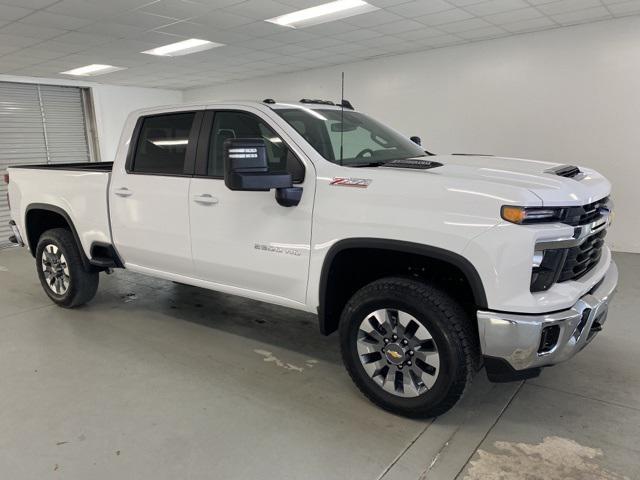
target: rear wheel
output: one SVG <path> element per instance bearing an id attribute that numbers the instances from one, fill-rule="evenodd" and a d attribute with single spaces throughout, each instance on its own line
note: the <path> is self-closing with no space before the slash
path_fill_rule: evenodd
<path id="1" fill-rule="evenodd" d="M 392 412 L 411 417 L 435 416 L 444 413 L 458 401 L 472 377 L 477 353 L 474 349 L 467 314 L 460 305 L 443 292 L 434 287 L 414 280 L 402 278 L 384 278 L 362 288 L 348 302 L 342 314 L 340 328 L 342 356 L 346 367 L 355 384 L 372 402 Z"/>
<path id="2" fill-rule="evenodd" d="M 88 302 L 94 297 L 97 291 L 99 280 L 99 273 L 95 271 L 89 271 L 85 270 L 78 247 L 73 236 L 69 230 L 61 228 L 45 231 L 40 238 L 36 250 L 36 264 L 39 278 L 46 293 L 55 303 L 63 307 L 70 308 L 76 307 Z"/>

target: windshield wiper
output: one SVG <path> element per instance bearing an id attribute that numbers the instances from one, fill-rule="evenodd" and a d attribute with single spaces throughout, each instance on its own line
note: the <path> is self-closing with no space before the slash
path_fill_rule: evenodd
<path id="1" fill-rule="evenodd" d="M 372 162 L 360 163 L 355 163 L 344 165 L 346 166 L 358 168 L 365 167 L 378 167 L 386 164 L 390 161 L 376 161 Z"/>

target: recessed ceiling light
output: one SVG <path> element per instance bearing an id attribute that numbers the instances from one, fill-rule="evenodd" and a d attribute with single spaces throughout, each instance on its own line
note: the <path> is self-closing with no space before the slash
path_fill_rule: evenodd
<path id="1" fill-rule="evenodd" d="M 338 0 L 332 2 L 319 5 L 265 20 L 265 21 L 283 26 L 295 28 L 305 27 L 345 18 L 377 10 L 378 8 L 362 0 Z"/>
<path id="2" fill-rule="evenodd" d="M 224 44 L 217 43 L 206 40 L 196 39 L 190 39 L 170 44 L 141 52 L 141 53 L 162 56 L 177 56 L 189 54 L 223 46 Z"/>
<path id="3" fill-rule="evenodd" d="M 78 76 L 92 76 L 104 74 L 122 70 L 126 69 L 126 67 L 119 67 L 110 65 L 98 64 L 89 65 L 77 68 L 62 72 L 59 72 L 62 74 Z"/>

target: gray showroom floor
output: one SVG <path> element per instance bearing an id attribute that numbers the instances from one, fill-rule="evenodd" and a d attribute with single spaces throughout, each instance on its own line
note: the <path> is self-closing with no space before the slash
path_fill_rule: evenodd
<path id="1" fill-rule="evenodd" d="M 432 421 L 413 421 L 397 417 L 373 407 L 353 387 L 340 362 L 336 338 L 320 336 L 313 316 L 264 304 L 122 272 L 102 277 L 98 296 L 89 306 L 71 311 L 52 306 L 39 286 L 31 256 L 23 249 L 0 249 L 0 477 L 13 480 L 43 478 L 88 479 L 412 479 L 639 479 L 640 471 L 640 255 L 616 254 L 622 282 L 605 329 L 588 348 L 571 361 L 544 371 L 539 379 L 511 384 L 489 384 L 482 371 L 463 401 L 449 413 Z"/>

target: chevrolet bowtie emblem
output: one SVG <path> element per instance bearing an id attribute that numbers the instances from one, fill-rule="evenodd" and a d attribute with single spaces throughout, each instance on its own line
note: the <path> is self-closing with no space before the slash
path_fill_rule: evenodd
<path id="1" fill-rule="evenodd" d="M 399 353 L 393 350 L 388 350 L 388 352 L 387 352 L 391 357 L 395 359 L 399 359 L 402 358 L 402 355 Z"/>

